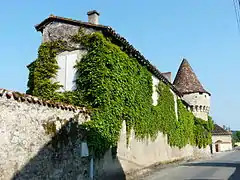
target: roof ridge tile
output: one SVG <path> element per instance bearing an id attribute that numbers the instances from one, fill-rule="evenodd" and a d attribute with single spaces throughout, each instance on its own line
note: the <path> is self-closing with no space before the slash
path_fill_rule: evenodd
<path id="1" fill-rule="evenodd" d="M 76 111 L 88 113 L 90 112 L 86 107 L 74 106 L 73 105 L 59 102 L 57 102 L 49 100 L 42 100 L 42 99 L 35 96 L 34 96 L 27 94 L 14 91 L 7 90 L 2 88 L 0 88 L 0 98 L 4 98 L 11 99 L 15 100 L 19 102 L 26 102 L 26 101 L 31 104 L 40 104 L 38 105 L 46 106 L 59 109 L 71 111 L 77 112 Z"/>

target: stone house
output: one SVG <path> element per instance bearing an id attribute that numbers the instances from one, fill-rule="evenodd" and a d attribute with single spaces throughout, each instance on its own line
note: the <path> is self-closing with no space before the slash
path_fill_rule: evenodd
<path id="1" fill-rule="evenodd" d="M 179 98 L 183 99 L 186 103 L 188 107 L 193 113 L 197 117 L 201 118 L 207 121 L 210 108 L 210 93 L 204 89 L 188 62 L 184 59 L 181 64 L 175 79 L 172 83 L 171 73 L 162 73 L 154 66 L 136 49 L 123 37 L 110 27 L 100 24 L 99 21 L 100 14 L 96 11 L 91 11 L 87 13 L 88 17 L 88 22 L 84 22 L 67 18 L 55 16 L 51 15 L 39 24 L 35 26 L 36 30 L 42 33 L 42 43 L 62 39 L 68 41 L 70 37 L 78 32 L 79 28 L 84 29 L 85 33 L 100 32 L 104 34 L 107 37 L 114 39 L 114 43 L 121 47 L 122 50 L 128 54 L 136 58 L 140 64 L 145 65 L 152 74 L 153 86 L 153 93 L 152 95 L 153 105 L 156 105 L 158 100 L 157 86 L 160 80 L 169 85 L 170 88 L 174 95 L 175 101 Z M 62 52 L 56 56 L 60 69 L 57 76 L 56 81 L 61 83 L 63 86 L 62 91 L 70 91 L 75 89 L 75 77 L 76 70 L 73 68 L 77 61 L 81 61 L 81 58 L 87 53 L 85 49 L 80 46 L 82 45 L 71 44 L 74 50 Z M 158 159 L 160 160 L 161 155 L 157 157 L 146 150 L 151 147 L 146 148 L 142 147 L 142 144 L 137 143 L 131 147 L 131 153 L 129 153 L 129 149 L 125 147 L 125 140 L 123 140 L 118 143 L 118 156 L 121 160 L 122 168 L 127 170 L 138 168 L 137 163 L 145 166 L 153 164 Z M 139 153 L 140 146 L 145 152 L 148 152 L 148 156 L 145 159 L 143 154 Z M 106 164 L 105 170 L 110 171 L 114 169 L 114 165 L 108 166 Z M 155 150 L 160 154 L 164 154 L 162 149 Z M 122 139 L 126 136 L 124 131 L 120 138 Z M 168 156 L 174 156 L 180 152 L 167 155 Z M 158 148 L 153 145 L 152 145 L 153 148 Z M 123 159 L 128 159 L 128 162 L 127 162 Z M 123 124 L 123 130 L 124 130 L 124 122 Z M 207 152 L 211 152 L 208 149 Z"/>
<path id="2" fill-rule="evenodd" d="M 101 32 L 108 37 L 109 36 L 115 39 L 117 44 L 124 49 L 138 60 L 140 64 L 143 64 L 147 66 L 149 71 L 152 73 L 153 83 L 153 88 L 158 84 L 160 80 L 168 84 L 176 96 L 181 97 L 185 100 L 191 109 L 191 111 L 198 117 L 207 121 L 210 107 L 210 98 L 211 94 L 203 88 L 203 87 L 189 64 L 185 58 L 182 62 L 173 83 L 171 81 L 171 73 L 162 73 L 154 66 L 137 50 L 123 37 L 116 33 L 111 27 L 102 25 L 99 24 L 99 16 L 100 14 L 96 11 L 91 11 L 87 13 L 89 22 L 85 22 L 51 15 L 46 19 L 39 24 L 35 26 L 36 30 L 42 32 L 42 42 L 54 41 L 59 39 L 68 40 L 69 42 L 69 37 L 77 33 L 80 27 L 84 27 L 86 32 L 89 33 L 97 31 Z M 74 83 L 76 70 L 75 70 L 74 66 L 77 60 L 80 60 L 82 56 L 87 52 L 79 47 L 75 47 L 76 50 L 63 52 L 57 55 L 57 60 L 60 67 L 57 77 L 57 81 L 63 85 L 63 91 L 74 90 L 75 86 Z M 157 100 L 157 94 L 155 88 L 153 94 L 153 104 L 156 104 Z"/>
<path id="3" fill-rule="evenodd" d="M 213 149 L 213 153 L 216 152 L 220 152 L 232 150 L 232 133 L 226 130 L 222 127 L 216 124 L 214 124 L 214 128 L 212 132 L 212 137 Z"/>
<path id="4" fill-rule="evenodd" d="M 169 162 L 186 158 L 201 157 L 210 155 L 210 147 L 201 148 L 188 144 L 184 148 L 173 147 L 168 144 L 168 137 L 161 132 L 159 132 L 155 140 L 147 139 L 144 141 L 139 141 L 132 130 L 127 144 L 127 137 L 126 122 L 123 120 L 119 140 L 117 146 L 117 156 L 113 158 L 111 149 L 107 151 L 102 159 L 96 160 L 89 156 L 85 142 L 78 142 L 80 145 L 73 148 L 68 147 L 57 154 L 52 151 L 48 144 L 58 137 L 58 132 L 64 128 L 68 129 L 68 123 L 73 121 L 80 124 L 90 120 L 90 113 L 86 108 L 47 101 L 43 101 L 37 97 L 1 89 L 0 98 L 0 137 L 6 140 L 0 146 L 0 154 L 2 158 L 0 162 L 0 172 L 3 172 L 0 177 L 7 179 L 14 176 L 17 179 L 55 179 L 83 179 L 88 177 L 93 178 L 113 179 L 114 175 L 121 179 L 126 179 L 125 175 L 140 170 L 140 171 L 160 162 Z M 82 57 L 88 52 L 81 45 L 70 42 L 70 37 L 78 33 L 80 27 L 88 34 L 95 32 L 100 32 L 105 36 L 111 38 L 115 44 L 119 46 L 124 52 L 133 57 L 151 73 L 152 81 L 152 102 L 155 107 L 158 102 L 159 95 L 157 91 L 157 87 L 160 81 L 168 85 L 174 97 L 175 112 L 178 117 L 177 100 L 181 99 L 189 111 L 193 113 L 195 117 L 208 121 L 208 116 L 210 108 L 210 100 L 211 94 L 204 89 L 187 60 L 183 59 L 173 83 L 170 72 L 162 73 L 154 66 L 137 50 L 123 37 L 118 34 L 110 27 L 99 24 L 99 13 L 96 11 L 91 11 L 87 13 L 89 22 L 85 22 L 51 15 L 39 24 L 35 26 L 36 30 L 42 33 L 42 43 L 51 42 L 58 40 L 63 40 L 69 42 L 70 49 L 57 54 L 56 58 L 59 68 L 56 78 L 51 80 L 59 82 L 62 86 L 60 91 L 72 91 L 76 89 L 76 71 L 74 67 L 77 61 L 81 61 Z M 58 130 L 54 137 L 44 134 L 45 123 L 50 124 L 56 119 L 57 124 L 52 125 L 46 130 L 53 129 Z M 44 169 L 44 164 L 49 167 Z M 7 153 L 10 149 L 12 153 Z M 45 170 L 40 172 L 40 168 Z M 9 116 L 10 112 L 14 114 Z M 31 68 L 32 64 L 27 67 Z M 7 130 L 7 126 L 11 127 Z"/>

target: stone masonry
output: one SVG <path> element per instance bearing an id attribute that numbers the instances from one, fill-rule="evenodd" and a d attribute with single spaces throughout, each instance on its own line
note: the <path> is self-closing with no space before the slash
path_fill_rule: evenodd
<path id="1" fill-rule="evenodd" d="M 8 91 L 0 90 L 0 157 L 0 179 L 25 179 L 32 179 L 36 180 L 49 179 L 79 179 L 83 180 L 89 177 L 90 157 L 80 157 L 80 142 L 74 145 L 70 143 L 59 150 L 55 151 L 53 145 L 57 138 L 57 134 L 72 122 L 82 123 L 91 119 L 86 109 L 73 107 L 71 106 L 41 101 L 34 97 L 21 95 Z M 103 159 L 99 160 L 94 160 L 94 177 L 98 179 L 112 179 L 115 174 L 118 178 L 123 177 L 127 174 L 147 167 L 160 162 L 171 161 L 184 158 L 193 158 L 208 155 L 204 149 L 200 149 L 188 145 L 182 149 L 168 146 L 167 137 L 160 133 L 155 141 L 147 140 L 138 141 L 135 137 L 133 130 L 129 140 L 129 145 L 127 145 L 126 138 L 126 125 L 123 121 L 122 129 L 116 152 L 115 158 L 111 149 L 107 151 Z M 45 125 L 54 122 L 57 132 L 54 136 L 50 135 L 46 132 Z"/>
<path id="2" fill-rule="evenodd" d="M 70 122 L 82 123 L 90 119 L 90 118 L 87 112 L 84 108 L 75 109 L 70 106 L 58 105 L 46 102 L 40 101 L 35 98 L 27 96 L 20 96 L 11 92 L 3 90 L 0 90 L 0 152 L 0 179 L 6 180 L 11 179 L 32 179 L 36 180 L 49 179 L 83 179 L 84 176 L 88 176 L 89 168 L 88 164 L 89 160 L 86 158 L 81 158 L 78 152 L 79 147 L 71 145 L 65 147 L 60 150 L 55 151 L 51 144 L 55 137 L 46 133 L 46 129 L 44 128 L 44 124 L 54 122 L 57 131 L 59 131 Z"/>

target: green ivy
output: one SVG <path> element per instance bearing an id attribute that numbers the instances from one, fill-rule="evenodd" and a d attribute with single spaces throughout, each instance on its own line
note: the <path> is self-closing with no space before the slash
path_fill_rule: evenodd
<path id="1" fill-rule="evenodd" d="M 117 46 L 113 44 L 100 33 L 95 33 L 83 38 L 82 44 L 88 51 L 87 55 L 76 65 L 78 76 L 76 81 L 77 89 L 82 91 L 83 93 L 84 100 L 90 102 L 90 104 L 93 108 L 97 109 L 91 118 L 93 120 L 88 123 L 88 128 L 91 133 L 88 137 L 89 146 L 93 148 L 95 153 L 100 154 L 104 153 L 110 146 L 115 146 L 119 138 L 119 134 L 121 129 L 122 121 L 125 120 L 129 131 L 132 127 L 136 128 L 136 137 L 145 137 L 150 131 L 151 119 L 152 101 L 151 97 L 152 91 L 152 81 L 150 72 L 144 67 L 139 64 L 136 59 L 130 57 Z"/>
<path id="2" fill-rule="evenodd" d="M 94 109 L 91 117 L 91 121 L 87 122 L 82 125 L 88 132 L 87 137 L 88 145 L 97 157 L 103 155 L 108 148 L 115 147 L 118 141 L 123 120 L 127 121 L 126 122 L 128 137 L 131 129 L 133 129 L 137 138 L 140 139 L 150 138 L 154 140 L 159 132 L 168 136 L 169 145 L 181 148 L 188 144 L 196 145 L 202 147 L 206 145 L 210 135 L 209 125 L 206 125 L 207 121 L 195 118 L 191 112 L 189 112 L 180 100 L 177 101 L 178 107 L 178 120 L 176 117 L 173 94 L 168 86 L 162 82 L 159 83 L 158 88 L 159 99 L 156 106 L 152 106 L 152 75 L 145 66 L 140 65 L 138 61 L 121 50 L 121 48 L 113 43 L 98 32 L 86 35 L 81 31 L 72 37 L 72 41 L 80 44 L 85 47 L 88 53 L 77 63 L 75 67 L 77 71 L 76 85 L 77 89 L 74 91 L 61 93 L 56 91 L 61 87 L 58 83 L 51 80 L 55 78 L 58 68 L 57 62 L 55 57 L 59 53 L 67 49 L 66 42 L 59 41 L 55 42 L 44 43 L 40 46 L 37 59 L 29 68 L 28 93 L 49 100 L 55 100 L 76 105 L 84 104 Z"/>
<path id="3" fill-rule="evenodd" d="M 194 145 L 194 131 L 193 133 L 194 125 L 194 115 L 190 112 L 188 111 L 184 105 L 181 100 L 177 100 L 178 118 L 179 119 L 174 122 L 174 126 L 172 129 L 170 136 L 169 136 L 171 144 L 181 148 L 185 146 L 186 144 L 190 144 Z"/>
<path id="4" fill-rule="evenodd" d="M 164 134 L 168 135 L 168 139 L 170 144 L 174 144 L 174 142 L 172 138 L 171 139 L 171 134 L 172 134 L 176 124 L 175 125 L 177 118 L 176 120 L 175 107 L 174 96 L 170 89 L 167 85 L 160 81 L 158 85 L 157 90 L 159 96 L 158 99 L 158 104 L 155 106 L 149 105 L 152 106 L 153 111 L 152 115 L 153 115 L 149 123 L 152 127 L 147 127 L 152 129 L 151 130 L 151 137 L 155 138 L 158 132 L 160 131 Z"/>
<path id="5" fill-rule="evenodd" d="M 38 58 L 32 63 L 28 66 L 29 72 L 29 79 L 27 84 L 28 88 L 26 93 L 32 95 L 42 98 L 44 100 L 57 101 L 65 103 L 79 106 L 83 104 L 82 98 L 81 91 L 69 91 L 61 92 L 57 91 L 63 86 L 58 83 L 60 82 L 53 81 L 56 77 L 57 72 L 59 68 L 56 58 L 56 55 L 64 51 L 69 49 L 65 42 L 61 40 L 51 42 L 47 42 L 40 45 L 38 52 Z"/>
<path id="6" fill-rule="evenodd" d="M 28 88 L 27 93 L 30 94 L 46 99 L 52 99 L 55 95 L 56 97 L 56 90 L 57 90 L 62 86 L 57 82 L 52 83 L 52 79 L 56 77 L 57 72 L 59 68 L 56 59 L 57 52 L 61 51 L 62 49 L 61 41 L 57 41 L 55 42 L 51 42 L 43 43 L 40 47 L 38 51 L 38 57 L 29 67 L 30 74 L 29 75 Z"/>
<path id="7" fill-rule="evenodd" d="M 182 124 L 184 124 L 182 128 L 182 135 L 181 139 L 183 139 L 184 143 L 182 144 L 186 144 L 186 142 L 188 142 L 192 145 L 195 145 L 199 147 L 200 148 L 204 147 L 204 148 L 209 144 L 211 144 L 211 133 L 213 129 L 213 122 L 210 116 L 208 119 L 208 121 L 206 121 L 202 119 L 196 117 L 189 111 L 186 108 L 180 100 L 178 100 L 178 107 L 179 121 L 185 122 Z M 189 137 L 189 139 L 185 139 L 188 137 Z"/>

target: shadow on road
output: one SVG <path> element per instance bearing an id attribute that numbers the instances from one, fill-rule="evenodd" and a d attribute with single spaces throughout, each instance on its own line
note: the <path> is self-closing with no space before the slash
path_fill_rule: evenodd
<path id="1" fill-rule="evenodd" d="M 231 167 L 236 168 L 234 172 L 229 178 L 228 180 L 240 180 L 240 162 L 233 163 L 229 163 L 213 162 L 205 162 L 201 163 L 189 163 L 182 165 L 185 166 L 202 166 L 217 167 Z"/>

